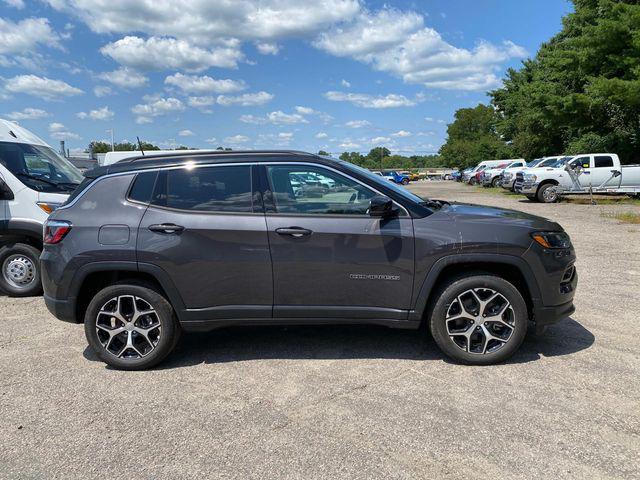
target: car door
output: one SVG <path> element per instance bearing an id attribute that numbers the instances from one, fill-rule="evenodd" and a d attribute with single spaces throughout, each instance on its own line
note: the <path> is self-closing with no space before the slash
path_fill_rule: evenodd
<path id="1" fill-rule="evenodd" d="M 299 163 L 265 164 L 262 171 L 266 220 L 273 264 L 274 294 L 274 318 L 358 318 L 405 319 L 410 306 L 414 267 L 413 220 L 402 207 L 397 217 L 387 219 L 373 218 L 368 215 L 369 201 L 379 193 L 341 172 L 325 166 Z M 324 179 L 323 183 L 332 187 L 319 189 L 312 186 L 304 187 L 295 192 L 291 184 L 294 178 L 303 178 L 310 173 Z"/>
<path id="2" fill-rule="evenodd" d="M 591 181 L 593 186 L 597 187 L 601 185 L 612 177 L 614 168 L 614 161 L 611 155 L 593 155 L 591 161 L 591 168 L 589 170 L 591 173 Z M 613 179 L 604 186 L 614 187 L 619 183 L 618 180 Z"/>
<path id="3" fill-rule="evenodd" d="M 138 261 L 140 265 L 150 264 L 160 268 L 168 275 L 178 291 L 192 319 L 241 318 L 271 317 L 273 293 L 271 263 L 264 215 L 260 199 L 254 195 L 252 165 L 212 165 L 162 170 L 159 174 L 151 202 L 140 224 L 137 248 Z"/>

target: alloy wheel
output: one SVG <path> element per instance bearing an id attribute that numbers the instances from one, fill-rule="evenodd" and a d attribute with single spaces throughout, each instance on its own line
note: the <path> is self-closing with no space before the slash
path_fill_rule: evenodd
<path id="1" fill-rule="evenodd" d="M 160 340 L 162 326 L 157 312 L 147 301 L 139 297 L 131 295 L 122 295 L 113 298 L 106 302 L 98 312 L 95 325 L 98 338 L 103 348 L 112 355 L 118 358 L 129 359 L 143 358 L 154 350 Z"/>
<path id="2" fill-rule="evenodd" d="M 450 339 L 457 347 L 466 352 L 479 355 L 493 353 L 503 348 L 511 339 L 515 330 L 515 316 L 513 308 L 504 295 L 490 288 L 475 288 L 467 290 L 456 297 L 448 307 L 446 317 L 446 329 Z"/>
<path id="3" fill-rule="evenodd" d="M 31 259 L 24 255 L 20 254 L 14 254 L 6 258 L 2 267 L 2 272 L 4 280 L 13 287 L 21 290 L 29 288 L 36 278 L 36 267 Z"/>

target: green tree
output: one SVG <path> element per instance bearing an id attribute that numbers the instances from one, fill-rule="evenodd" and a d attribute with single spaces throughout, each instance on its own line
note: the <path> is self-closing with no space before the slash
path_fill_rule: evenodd
<path id="1" fill-rule="evenodd" d="M 500 119 L 499 114 L 490 106 L 480 104 L 474 108 L 467 108 L 459 109 L 455 114 L 454 122 L 449 125 L 447 129 L 448 138 L 446 142 L 439 151 L 442 163 L 447 166 L 456 167 L 466 167 L 476 164 L 482 160 L 510 158 L 513 154 L 512 148 L 500 137 L 496 130 L 497 124 Z"/>
<path id="2" fill-rule="evenodd" d="M 318 155 L 323 156 L 329 156 L 331 155 L 327 152 L 323 150 L 319 150 L 318 153 Z"/>
<path id="3" fill-rule="evenodd" d="M 504 139 L 512 143 L 515 152 L 529 158 L 564 153 L 586 153 L 590 151 L 606 151 L 618 153 L 623 161 L 640 161 L 640 6 L 638 0 L 574 0 L 575 11 L 564 18 L 562 31 L 542 46 L 533 59 L 525 62 L 520 70 L 508 70 L 503 87 L 489 93 L 500 115 L 498 130 Z"/>

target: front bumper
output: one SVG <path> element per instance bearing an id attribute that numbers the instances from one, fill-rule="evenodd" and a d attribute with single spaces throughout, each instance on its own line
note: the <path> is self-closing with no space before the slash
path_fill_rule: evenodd
<path id="1" fill-rule="evenodd" d="M 516 190 L 519 193 L 526 195 L 535 195 L 537 192 L 538 183 L 535 183 L 527 182 L 526 181 L 522 183 L 517 185 Z"/>
<path id="2" fill-rule="evenodd" d="M 511 190 L 514 184 L 515 179 L 514 178 L 506 180 L 504 177 L 501 183 L 502 188 L 504 188 L 508 190 Z"/>

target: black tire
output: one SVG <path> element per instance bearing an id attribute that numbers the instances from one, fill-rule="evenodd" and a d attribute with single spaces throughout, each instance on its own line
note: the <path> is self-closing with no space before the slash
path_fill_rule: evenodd
<path id="1" fill-rule="evenodd" d="M 526 195 L 526 198 L 531 201 L 534 202 L 538 202 L 537 196 L 535 195 Z"/>
<path id="2" fill-rule="evenodd" d="M 498 188 L 499 187 L 500 179 L 499 177 L 495 177 L 491 182 L 491 186 L 494 188 Z"/>
<path id="3" fill-rule="evenodd" d="M 475 186 L 477 183 L 477 181 L 475 177 L 471 177 L 468 183 L 469 183 L 469 185 Z"/>
<path id="4" fill-rule="evenodd" d="M 429 324 L 431 333 L 436 343 L 445 354 L 457 362 L 472 365 L 487 365 L 502 362 L 509 358 L 518 350 L 526 335 L 528 327 L 528 314 L 526 304 L 522 296 L 513 284 L 499 277 L 488 274 L 474 274 L 461 278 L 455 279 L 446 284 L 439 291 L 434 304 L 430 310 Z M 450 308 L 459 296 L 471 289 L 490 289 L 498 293 L 510 303 L 513 314 L 512 321 L 513 329 L 506 343 L 502 343 L 496 351 L 479 354 L 466 351 L 457 344 L 449 334 L 445 320 Z"/>
<path id="5" fill-rule="evenodd" d="M 555 188 L 556 185 L 549 183 L 547 183 L 538 188 L 536 196 L 539 202 L 546 203 L 557 203 L 559 196 L 556 192 L 552 197 L 547 191 L 551 188 Z"/>
<path id="6" fill-rule="evenodd" d="M 407 178 L 403 178 L 401 182 L 403 186 L 404 184 L 405 186 L 409 184 L 409 180 Z"/>
<path id="7" fill-rule="evenodd" d="M 39 258 L 41 251 L 31 245 L 20 243 L 4 245 L 0 250 L 0 290 L 13 297 L 20 297 L 37 296 L 42 294 L 42 289 Z M 16 267 L 22 270 L 16 274 L 20 275 L 30 275 L 30 281 L 22 285 L 14 279 L 12 281 L 11 270 L 15 271 Z"/>
<path id="8" fill-rule="evenodd" d="M 152 368 L 164 360 L 174 349 L 179 339 L 180 333 L 180 327 L 172 307 L 166 298 L 149 286 L 132 282 L 118 284 L 104 288 L 95 295 L 87 308 L 84 321 L 86 338 L 90 346 L 100 360 L 117 369 L 124 370 L 142 370 Z M 107 350 L 99 338 L 96 326 L 100 309 L 111 300 L 121 296 L 133 296 L 145 302 L 155 310 L 160 329 L 159 339 L 153 348 L 143 356 L 136 358 L 129 358 L 119 357 Z M 132 336 L 138 332 L 131 332 Z M 127 331 L 121 333 L 128 335 Z M 148 346 L 148 342 L 142 344 Z M 120 342 L 124 342 L 124 337 Z"/>

